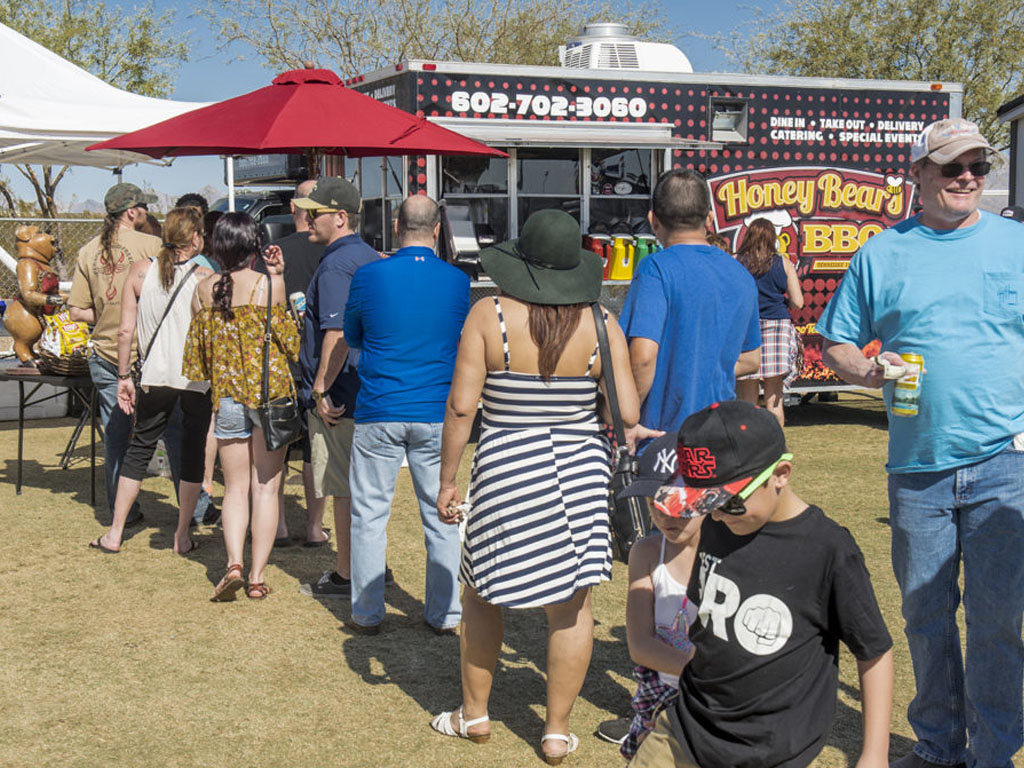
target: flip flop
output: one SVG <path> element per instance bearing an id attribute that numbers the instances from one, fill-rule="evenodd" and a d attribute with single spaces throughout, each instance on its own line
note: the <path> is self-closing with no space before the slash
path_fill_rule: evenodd
<path id="1" fill-rule="evenodd" d="M 329 534 L 325 539 L 317 541 L 311 541 L 307 540 L 301 545 L 306 548 L 320 548 L 325 546 L 329 544 L 330 540 Z"/>
<path id="2" fill-rule="evenodd" d="M 284 548 L 293 546 L 293 543 L 290 537 L 277 537 L 274 541 L 274 548 Z"/>
<path id="3" fill-rule="evenodd" d="M 102 536 L 93 541 L 90 541 L 88 545 L 90 548 L 97 549 L 106 554 L 118 554 L 120 550 L 111 549 L 102 544 Z"/>
<path id="4" fill-rule="evenodd" d="M 199 542 L 189 538 L 190 545 L 188 549 L 183 552 L 176 553 L 180 556 L 186 556 L 190 554 L 199 548 Z"/>

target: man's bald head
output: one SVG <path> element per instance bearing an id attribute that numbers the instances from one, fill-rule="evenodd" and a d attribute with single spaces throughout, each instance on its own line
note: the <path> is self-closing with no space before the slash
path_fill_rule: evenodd
<path id="1" fill-rule="evenodd" d="M 435 243 L 440 222 L 440 211 L 436 202 L 425 195 L 413 195 L 406 199 L 399 208 L 396 226 L 396 230 L 400 247 L 405 247 L 415 245 L 433 247 Z"/>
<path id="2" fill-rule="evenodd" d="M 297 232 L 305 232 L 309 229 L 306 217 L 306 212 L 302 209 L 297 208 L 293 203 L 289 204 Z M 294 193 L 293 198 L 306 198 L 316 184 L 316 180 L 311 179 L 299 183 L 296 187 Z"/>

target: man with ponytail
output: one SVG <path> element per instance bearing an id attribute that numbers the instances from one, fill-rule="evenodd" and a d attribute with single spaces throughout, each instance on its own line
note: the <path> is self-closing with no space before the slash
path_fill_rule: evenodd
<path id="1" fill-rule="evenodd" d="M 138 261 L 155 259 L 161 247 L 161 239 L 140 231 L 146 222 L 149 205 L 157 199 L 131 183 L 117 183 L 105 194 L 106 215 L 101 233 L 83 246 L 79 251 L 68 302 L 72 319 L 93 324 L 92 343 L 93 353 L 89 361 L 90 374 L 97 392 L 100 418 L 104 431 L 106 493 L 109 509 L 113 512 L 121 462 L 127 449 L 131 428 L 131 418 L 117 407 L 117 335 L 120 319 L 123 287 L 132 265 Z M 142 521 L 136 504 L 126 521 L 129 526 Z M 133 343 L 132 360 L 136 356 Z"/>

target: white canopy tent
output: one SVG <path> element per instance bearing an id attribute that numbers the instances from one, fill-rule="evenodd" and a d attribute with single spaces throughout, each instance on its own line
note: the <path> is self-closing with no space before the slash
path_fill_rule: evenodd
<path id="1" fill-rule="evenodd" d="M 167 164 L 137 153 L 116 151 L 85 152 L 85 147 L 153 124 L 206 105 L 202 103 L 165 100 L 136 95 L 114 87 L 8 27 L 0 25 L 0 163 L 18 163 L 89 166 L 116 170 L 126 165 L 139 162 Z M 17 262 L 0 246 L 0 261 L 13 271 Z"/>
<path id="2" fill-rule="evenodd" d="M 165 100 L 132 94 L 114 87 L 0 23 L 0 111 L 0 162 L 90 166 L 115 169 L 131 163 L 154 161 L 144 155 L 126 152 L 85 152 L 85 146 L 154 124 L 206 104 Z"/>

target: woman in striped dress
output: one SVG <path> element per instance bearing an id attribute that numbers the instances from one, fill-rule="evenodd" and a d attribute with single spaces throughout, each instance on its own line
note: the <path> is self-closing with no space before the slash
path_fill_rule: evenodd
<path id="1" fill-rule="evenodd" d="M 488 701 L 503 634 L 502 608 L 544 607 L 548 619 L 547 712 L 541 745 L 546 761 L 556 765 L 579 745 L 569 728 L 569 715 L 589 665 L 594 631 L 589 589 L 610 576 L 611 564 L 607 498 L 611 453 L 598 421 L 597 396 L 606 366 L 598 354 L 596 328 L 590 306 L 600 293 L 601 263 L 595 254 L 581 250 L 578 224 L 566 213 L 547 209 L 528 219 L 519 240 L 501 244 L 481 254 L 481 262 L 502 293 L 474 305 L 464 326 L 442 436 L 441 480 L 437 511 L 444 522 L 459 523 L 461 497 L 456 484 L 456 474 L 480 399 L 483 403 L 482 431 L 473 463 L 468 518 L 459 575 L 464 586 L 461 642 L 463 706 L 435 717 L 431 725 L 442 733 L 482 742 L 489 738 Z M 626 341 L 614 317 L 605 313 L 620 408 L 626 426 L 636 425 L 639 405 L 630 370 Z"/>

